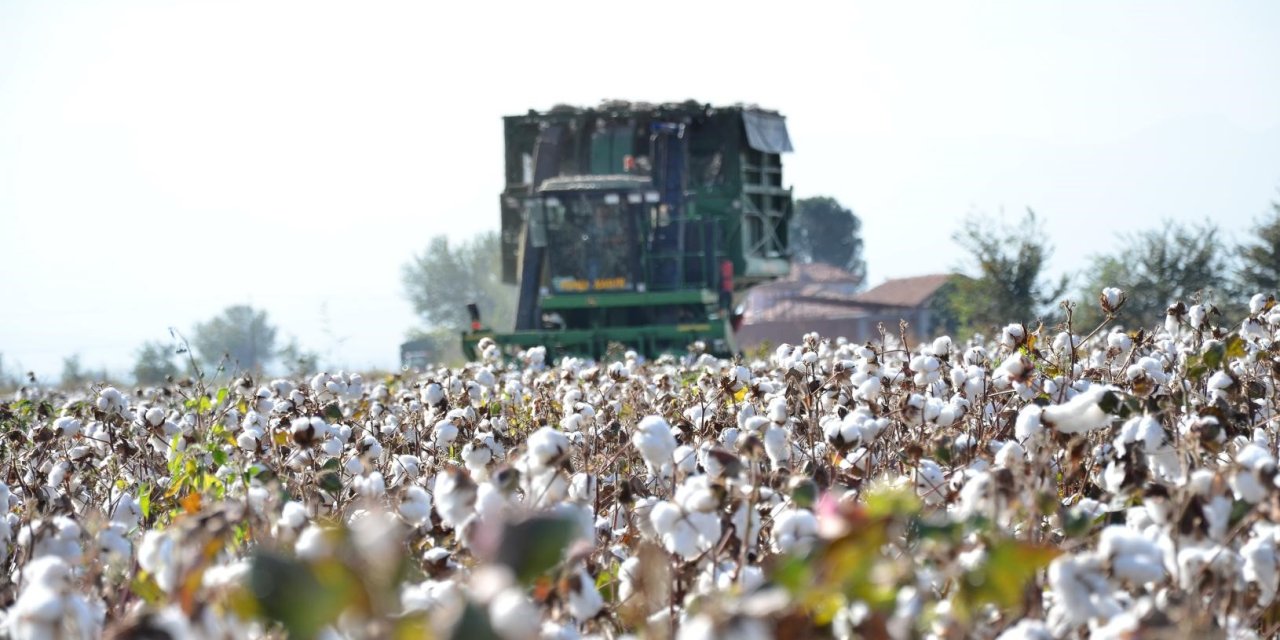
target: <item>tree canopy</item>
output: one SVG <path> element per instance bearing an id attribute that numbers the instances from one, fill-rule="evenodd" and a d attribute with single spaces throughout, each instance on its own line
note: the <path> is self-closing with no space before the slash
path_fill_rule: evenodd
<path id="1" fill-rule="evenodd" d="M 165 382 L 167 378 L 179 376 L 180 370 L 173 360 L 173 349 L 162 343 L 153 341 L 147 341 L 137 350 L 135 363 L 132 371 L 135 381 L 140 385 L 155 385 Z"/>
<path id="2" fill-rule="evenodd" d="M 1250 239 L 1241 244 L 1237 250 L 1241 265 L 1237 277 L 1245 294 L 1262 293 L 1275 293 L 1280 291 L 1280 202 L 1274 202 L 1270 212 L 1254 224 Z"/>
<path id="3" fill-rule="evenodd" d="M 460 330 L 469 325 L 466 304 L 473 302 L 477 304 L 487 325 L 506 332 L 513 327 L 516 296 L 515 287 L 501 283 L 501 245 L 498 232 L 485 232 L 460 243 L 452 244 L 446 236 L 441 235 L 431 238 L 425 251 L 415 256 L 402 268 L 402 281 L 406 295 L 425 325 L 431 329 Z"/>
<path id="4" fill-rule="evenodd" d="M 1127 301 L 1115 316 L 1119 321 L 1132 327 L 1150 325 L 1163 319 L 1167 306 L 1177 300 L 1190 302 L 1198 296 L 1205 301 L 1220 303 L 1233 302 L 1224 295 L 1230 287 L 1224 276 L 1229 273 L 1230 250 L 1221 242 L 1218 227 L 1207 221 L 1201 224 L 1182 224 L 1169 221 L 1157 228 L 1123 236 L 1119 253 L 1095 256 L 1086 272 L 1085 283 L 1075 317 L 1076 331 L 1088 331 L 1101 320 L 1102 312 L 1096 300 L 1103 287 L 1118 287 L 1126 292 Z"/>
<path id="5" fill-rule="evenodd" d="M 861 234 L 861 221 L 853 212 L 831 197 L 813 197 L 795 200 L 795 211 L 790 225 L 789 242 L 795 260 L 804 263 L 819 262 L 836 266 L 848 271 L 861 280 L 865 280 L 866 271 Z"/>
<path id="6" fill-rule="evenodd" d="M 226 308 L 219 316 L 197 325 L 194 332 L 193 344 L 202 361 L 208 366 L 215 367 L 227 356 L 231 366 L 243 370 L 261 372 L 277 355 L 275 346 L 278 329 L 270 323 L 266 312 L 247 305 L 237 305 Z"/>
<path id="7" fill-rule="evenodd" d="M 1042 316 L 1066 289 L 1066 277 L 1054 283 L 1043 280 L 1044 269 L 1052 250 L 1034 213 L 1029 209 L 1024 217 L 1013 226 L 1000 222 L 995 223 L 987 216 L 972 214 L 965 219 L 954 237 L 974 262 L 964 270 L 967 277 L 954 279 L 946 291 L 946 306 L 953 315 L 950 321 L 964 331 L 989 331 L 1008 321 L 1031 322 Z"/>

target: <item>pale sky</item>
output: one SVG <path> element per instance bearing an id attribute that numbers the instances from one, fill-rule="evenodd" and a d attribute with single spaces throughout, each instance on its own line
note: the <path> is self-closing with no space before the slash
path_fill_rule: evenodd
<path id="1" fill-rule="evenodd" d="M 335 368 L 394 367 L 403 336 L 417 321 L 401 290 L 400 267 L 437 232 L 459 239 L 498 226 L 502 168 L 502 116 L 561 103 L 593 105 L 606 98 L 756 103 L 785 113 L 796 151 L 783 162 L 796 196 L 831 195 L 862 217 L 871 285 L 892 277 L 946 271 L 963 263 L 950 235 L 970 210 L 1018 216 L 1028 205 L 1040 214 L 1055 246 L 1054 273 L 1075 272 L 1090 255 L 1116 249 L 1116 233 L 1211 217 L 1238 238 L 1280 192 L 1280 2 L 642 2 L 435 3 L 431 2 L 189 2 L 0 0 L 0 349 L 5 365 L 56 378 L 64 356 L 79 352 L 85 365 L 127 373 L 138 346 L 245 302 L 265 309 L 279 328 Z"/>

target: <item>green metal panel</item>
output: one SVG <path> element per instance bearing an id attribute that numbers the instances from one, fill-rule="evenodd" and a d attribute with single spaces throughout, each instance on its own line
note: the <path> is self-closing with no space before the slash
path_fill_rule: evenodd
<path id="1" fill-rule="evenodd" d="M 692 304 L 715 305 L 718 300 L 717 293 L 706 290 L 678 290 L 655 292 L 612 292 L 596 294 L 572 294 L 550 295 L 542 297 L 542 309 L 547 310 L 561 310 L 593 308 L 645 307 Z"/>

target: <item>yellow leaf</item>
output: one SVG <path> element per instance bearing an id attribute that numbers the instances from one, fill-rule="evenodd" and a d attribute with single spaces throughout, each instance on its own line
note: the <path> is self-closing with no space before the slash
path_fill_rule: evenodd
<path id="1" fill-rule="evenodd" d="M 179 501 L 185 512 L 189 514 L 194 514 L 200 512 L 202 501 L 201 494 L 194 492 L 190 493 Z"/>

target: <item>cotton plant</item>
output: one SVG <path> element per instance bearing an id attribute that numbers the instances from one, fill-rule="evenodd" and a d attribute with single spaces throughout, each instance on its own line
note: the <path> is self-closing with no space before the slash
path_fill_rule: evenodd
<path id="1" fill-rule="evenodd" d="M 0 559 L 14 582 L 0 585 L 0 625 L 17 638 L 45 632 L 59 638 L 150 625 L 187 638 L 280 635 L 282 622 L 235 613 L 268 557 L 287 570 L 358 576 L 376 607 L 338 607 L 313 632 L 324 637 L 364 637 L 419 623 L 448 636 L 462 620 L 483 620 L 500 638 L 567 637 L 631 633 L 703 638 L 803 632 L 821 602 L 836 637 L 1117 637 L 1148 632 L 1169 619 L 1206 633 L 1264 634 L 1261 621 L 1280 589 L 1280 526 L 1275 522 L 1278 365 L 1274 347 L 1280 312 L 1271 295 L 1248 297 L 1245 317 L 1226 318 L 1201 301 L 1184 301 L 1138 327 L 1117 326 L 1127 293 L 1108 287 L 1096 296 L 1104 320 L 1099 328 L 1010 322 L 992 336 L 942 336 L 905 342 L 894 334 L 862 344 L 812 334 L 752 358 L 718 359 L 697 346 L 685 355 L 647 360 L 632 351 L 610 362 L 552 357 L 540 346 L 512 354 L 487 341 L 478 362 L 374 379 L 342 371 L 268 380 L 237 374 L 221 381 L 135 390 L 105 387 L 68 392 L 29 387 L 0 409 L 10 427 L 0 465 Z M 1028 612 L 980 587 L 995 574 L 1044 599 Z M 516 576 L 523 548 L 540 540 L 557 540 L 535 575 Z M 863 583 L 831 586 L 829 570 Z M 866 575 L 840 565 L 851 556 Z"/>

